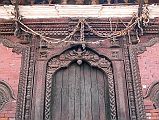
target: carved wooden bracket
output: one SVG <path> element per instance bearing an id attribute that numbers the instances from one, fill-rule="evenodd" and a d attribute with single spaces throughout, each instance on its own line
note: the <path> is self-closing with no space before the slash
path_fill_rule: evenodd
<path id="1" fill-rule="evenodd" d="M 24 46 L 18 43 L 15 43 L 5 38 L 0 38 L 0 43 L 2 43 L 5 47 L 12 48 L 13 48 L 12 51 L 13 52 L 18 53 L 16 54 L 21 54 L 24 47 Z"/>
<path id="2" fill-rule="evenodd" d="M 146 47 L 150 47 L 157 43 L 158 41 L 159 43 L 159 37 L 157 37 L 150 39 L 148 42 L 144 43 L 140 43 L 136 45 L 134 45 L 134 48 L 137 54 L 141 54 L 145 52 L 146 51 Z"/>

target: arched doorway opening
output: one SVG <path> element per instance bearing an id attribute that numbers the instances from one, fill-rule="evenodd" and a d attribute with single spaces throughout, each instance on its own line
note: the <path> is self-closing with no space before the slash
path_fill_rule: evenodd
<path id="1" fill-rule="evenodd" d="M 46 65 L 46 70 L 47 68 L 46 74 L 45 93 L 44 116 L 44 120 L 60 120 L 58 119 L 65 120 L 69 119 L 75 120 L 75 118 L 81 120 L 94 120 L 103 119 L 115 120 L 117 119 L 116 110 L 116 104 L 115 87 L 112 64 L 110 60 L 106 57 L 98 54 L 98 53 L 87 47 L 84 49 L 80 46 L 75 46 L 64 51 L 60 54 L 54 56 L 49 59 Z M 83 99 L 83 93 L 85 96 Z M 81 112 L 86 111 L 83 113 Z M 84 81 L 84 83 L 81 82 Z"/>
<path id="2" fill-rule="evenodd" d="M 75 62 L 72 62 L 67 68 L 63 68 L 54 73 L 52 80 L 51 105 L 51 120 L 107 120 L 105 119 L 111 120 L 110 116 L 109 91 L 107 75 L 101 70 L 96 67 L 91 66 L 85 62 L 81 63 L 80 65 Z"/>

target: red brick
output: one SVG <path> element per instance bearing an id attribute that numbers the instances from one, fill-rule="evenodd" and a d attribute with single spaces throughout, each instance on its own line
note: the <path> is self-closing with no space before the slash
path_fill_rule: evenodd
<path id="1" fill-rule="evenodd" d="M 7 82 L 12 88 L 15 95 L 15 97 L 17 97 L 18 91 L 19 76 L 20 72 L 21 60 L 21 55 L 17 55 L 17 54 L 12 52 L 12 49 L 5 47 L 1 44 L 0 45 L 0 80 L 3 80 Z M 10 117 L 14 118 L 15 117 L 16 107 L 16 103 L 14 103 L 17 101 L 13 100 L 16 101 L 14 102 L 10 102 L 6 104 L 1 112 L 0 117 L 1 119 L 0 120 L 3 120 L 2 118 L 4 118 L 4 120 L 7 120 L 8 120 L 8 117 Z M 3 117 L 7 117 L 7 118 L 5 118 Z"/>

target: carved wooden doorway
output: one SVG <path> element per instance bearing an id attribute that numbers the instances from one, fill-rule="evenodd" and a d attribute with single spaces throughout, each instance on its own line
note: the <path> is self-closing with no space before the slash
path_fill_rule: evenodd
<path id="1" fill-rule="evenodd" d="M 44 120 L 117 120 L 116 109 L 115 90 L 115 86 L 112 68 L 112 63 L 109 59 L 101 55 L 100 55 L 88 48 L 84 49 L 83 51 L 81 47 L 74 47 L 76 48 L 66 50 L 61 54 L 57 55 L 49 60 L 47 64 L 46 78 L 45 97 L 44 116 Z"/>
<path id="2" fill-rule="evenodd" d="M 52 91 L 51 102 L 52 116 L 51 120 L 110 120 L 109 93 L 108 86 L 107 77 L 104 72 L 98 69 L 99 68 L 92 67 L 86 63 L 85 62 L 81 64 L 73 63 L 67 67 L 69 68 L 58 70 L 53 77 Z"/>

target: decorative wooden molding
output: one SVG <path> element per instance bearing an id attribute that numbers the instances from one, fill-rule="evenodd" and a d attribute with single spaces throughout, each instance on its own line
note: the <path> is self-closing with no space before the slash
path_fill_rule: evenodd
<path id="1" fill-rule="evenodd" d="M 129 101 L 130 118 L 132 119 L 139 120 L 145 120 L 146 118 L 146 116 L 144 110 L 143 97 L 142 93 L 141 82 L 139 72 L 137 57 L 135 50 L 133 47 L 134 46 L 124 46 L 124 53 L 125 59 L 124 57 L 125 66 L 125 70 L 127 82 L 128 97 Z"/>
<path id="2" fill-rule="evenodd" d="M 28 78 L 29 67 L 30 53 L 30 47 L 27 47 L 23 49 L 22 56 L 22 60 L 21 60 L 22 62 L 20 72 L 20 76 L 18 91 L 17 107 L 16 110 L 17 108 L 16 113 L 16 120 L 25 120 L 25 113 L 24 109 L 26 109 L 26 99 L 25 101 L 26 95 L 26 90 Z"/>
<path id="3" fill-rule="evenodd" d="M 69 49 L 65 51 L 59 55 L 53 57 L 49 59 L 49 60 L 46 67 L 47 67 L 46 78 L 45 99 L 44 116 L 44 120 L 50 120 L 51 114 L 50 116 L 51 95 L 52 77 L 52 76 L 57 70 L 61 68 L 66 67 L 73 61 L 75 61 L 80 65 L 84 61 L 88 62 L 91 66 L 94 66 L 99 68 L 103 70 L 108 77 L 108 81 L 109 91 L 110 102 L 111 120 L 115 120 L 117 119 L 116 110 L 116 106 L 114 82 L 113 74 L 112 70 L 112 66 L 111 61 L 107 58 L 101 55 L 100 55 L 93 51 L 88 48 L 87 48 L 83 50 L 79 45 L 79 47 L 75 49 L 76 48 Z"/>
<path id="4" fill-rule="evenodd" d="M 35 51 L 36 47 L 34 46 L 36 41 L 35 42 L 35 38 L 31 38 L 33 39 L 29 39 L 31 43 L 31 46 L 25 46 L 22 51 L 22 61 L 20 73 L 20 77 L 18 93 L 17 107 L 16 116 L 16 120 L 31 120 L 31 116 L 32 102 L 32 94 L 34 77 L 35 63 Z"/>
<path id="5" fill-rule="evenodd" d="M 143 97 L 142 90 L 141 80 L 140 75 L 137 56 L 135 49 L 134 50 L 133 46 L 130 45 L 129 47 L 130 61 L 130 65 L 132 73 L 131 72 L 132 76 L 132 80 L 133 82 L 132 86 L 133 84 L 134 94 L 135 100 L 136 112 L 138 120 L 144 120 L 146 119 L 146 115 L 144 111 L 145 108 L 144 107 Z"/>

